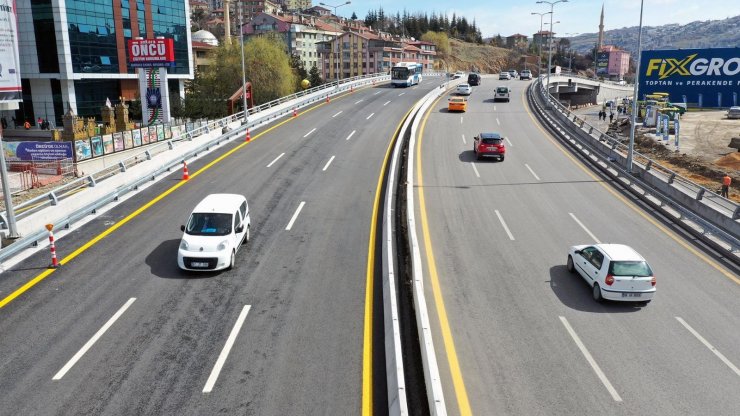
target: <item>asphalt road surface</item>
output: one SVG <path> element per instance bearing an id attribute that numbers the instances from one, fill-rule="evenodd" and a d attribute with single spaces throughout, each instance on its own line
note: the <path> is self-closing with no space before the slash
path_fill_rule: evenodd
<path id="1" fill-rule="evenodd" d="M 740 410 L 740 286 L 737 271 L 727 269 L 664 222 L 588 168 L 556 140 L 544 132 L 527 109 L 523 93 L 529 81 L 501 81 L 487 77 L 473 90 L 466 113 L 447 113 L 445 96 L 431 108 L 420 145 L 421 175 L 416 171 L 417 220 L 419 236 L 424 241 L 426 289 L 447 406 L 449 414 L 510 415 L 738 415 Z M 629 244 L 647 258 L 657 276 L 657 295 L 648 306 L 617 303 L 595 303 L 588 284 L 564 268 L 569 246 L 596 242 Z M 508 138 L 506 161 L 475 160 L 472 137 L 481 132 L 499 132 Z M 494 87 L 504 85 L 512 86 L 511 102 L 493 103 Z"/>
<path id="2" fill-rule="evenodd" d="M 0 309 L 0 414 L 15 415 L 132 415 L 155 414 L 203 415 L 226 414 L 292 415 L 299 414 L 346 415 L 361 414 L 363 381 L 369 380 L 374 392 L 370 402 L 382 413 L 386 405 L 380 280 L 376 278 L 372 289 L 372 315 L 366 315 L 367 275 L 373 205 L 385 155 L 399 122 L 419 98 L 438 84 L 435 77 L 414 88 L 394 89 L 386 85 L 362 89 L 319 105 L 269 131 L 263 128 L 253 132 L 250 144 L 231 143 L 189 165 L 191 179 L 152 204 L 145 205 L 179 183 L 182 173 L 176 172 L 56 242 L 61 260 L 83 246 L 78 255 Z M 181 230 L 195 204 L 207 194 L 219 192 L 246 194 L 251 210 L 251 242 L 237 254 L 235 269 L 219 273 L 183 273 L 175 265 Z M 38 276 L 49 262 L 48 252 L 43 251 L 0 275 L 0 301 Z M 363 371 L 365 321 L 373 323 L 372 372 Z M 116 230 L 87 248 L 84 244 L 117 224 Z M 233 153 L 202 170 L 232 148 Z M 142 206 L 148 207 L 131 218 L 126 218 Z"/>

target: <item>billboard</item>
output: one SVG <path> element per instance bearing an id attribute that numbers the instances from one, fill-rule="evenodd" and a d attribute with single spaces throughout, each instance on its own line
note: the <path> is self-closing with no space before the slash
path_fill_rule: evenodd
<path id="1" fill-rule="evenodd" d="M 692 107 L 729 107 L 737 104 L 737 97 L 740 93 L 740 48 L 716 48 L 711 49 L 651 50 L 642 52 L 639 74 L 638 96 L 641 100 L 645 95 L 660 92 L 668 93 L 670 102 L 683 102 Z"/>
<path id="2" fill-rule="evenodd" d="M 596 56 L 596 75 L 608 75 L 609 56 L 610 56 L 609 52 L 598 52 Z"/>
<path id="3" fill-rule="evenodd" d="M 173 66 L 175 61 L 174 52 L 174 43 L 172 38 L 159 38 L 155 39 L 132 39 L 128 40 L 128 48 L 129 66 L 134 67 L 154 67 Z"/>
<path id="4" fill-rule="evenodd" d="M 3 146 L 6 159 L 13 161 L 54 161 L 73 157 L 73 144 L 70 142 L 3 142 Z"/>
<path id="5" fill-rule="evenodd" d="M 22 100 L 22 92 L 19 55 L 17 27 L 17 13 L 14 0 L 0 0 L 0 103 L 5 102 L 12 102 L 16 103 Z"/>

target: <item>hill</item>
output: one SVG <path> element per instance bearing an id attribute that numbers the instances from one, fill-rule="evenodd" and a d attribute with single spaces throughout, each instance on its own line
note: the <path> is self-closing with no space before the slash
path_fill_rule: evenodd
<path id="1" fill-rule="evenodd" d="M 642 50 L 661 49 L 739 47 L 740 44 L 740 15 L 721 20 L 695 21 L 684 25 L 674 24 L 659 26 L 643 26 L 642 46 Z M 617 46 L 628 51 L 634 55 L 637 49 L 639 26 L 604 31 L 604 44 Z M 569 39 L 574 50 L 581 54 L 589 53 L 598 40 L 598 33 L 587 33 Z"/>
<path id="2" fill-rule="evenodd" d="M 520 55 L 515 53 L 511 50 L 492 46 L 487 44 L 479 44 L 464 42 L 454 39 L 450 39 L 450 47 L 451 51 L 450 56 L 442 57 L 440 60 L 446 61 L 448 65 L 448 72 L 454 72 L 460 70 L 465 72 L 474 71 L 485 73 L 498 73 L 509 68 L 518 68 L 517 63 Z M 439 69 L 445 70 L 444 65 Z"/>

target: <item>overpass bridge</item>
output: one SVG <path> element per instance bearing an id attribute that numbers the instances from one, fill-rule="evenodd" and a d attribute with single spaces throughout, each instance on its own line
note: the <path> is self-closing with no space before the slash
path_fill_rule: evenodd
<path id="1" fill-rule="evenodd" d="M 633 85 L 620 85 L 616 83 L 608 81 L 600 81 L 576 76 L 559 74 L 561 75 L 551 75 L 549 91 L 554 96 L 560 101 L 571 106 L 603 103 L 605 101 L 627 97 L 631 97 L 633 93 Z"/>

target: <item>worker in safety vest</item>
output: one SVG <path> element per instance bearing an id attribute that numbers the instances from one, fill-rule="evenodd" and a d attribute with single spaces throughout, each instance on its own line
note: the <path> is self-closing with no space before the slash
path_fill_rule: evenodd
<path id="1" fill-rule="evenodd" d="M 721 196 L 728 198 L 729 196 L 729 188 L 732 181 L 731 177 L 726 173 L 722 180 Z"/>

